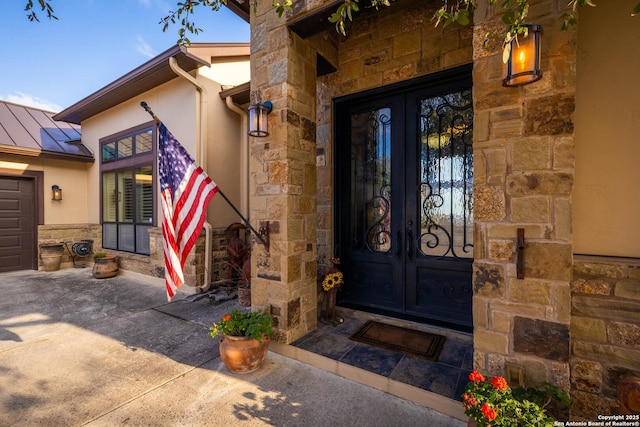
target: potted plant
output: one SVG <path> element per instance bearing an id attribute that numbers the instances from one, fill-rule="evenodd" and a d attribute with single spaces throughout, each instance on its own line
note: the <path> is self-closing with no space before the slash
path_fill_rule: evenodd
<path id="1" fill-rule="evenodd" d="M 235 308 L 222 317 L 220 322 L 213 324 L 210 329 L 210 337 L 215 338 L 218 334 L 222 335 L 219 344 L 220 357 L 227 368 L 233 373 L 248 373 L 257 370 L 261 365 L 268 350 L 269 336 L 272 332 L 273 319 L 269 314 L 258 311 L 245 311 Z"/>
<path id="2" fill-rule="evenodd" d="M 113 277 L 117 275 L 119 267 L 118 264 L 118 257 L 113 255 L 109 255 L 104 252 L 98 252 L 94 254 L 94 263 L 92 271 L 93 277 L 100 279 Z"/>
<path id="3" fill-rule="evenodd" d="M 40 244 L 40 257 L 42 261 L 45 271 L 56 271 L 60 269 L 61 260 L 63 253 L 63 245 L 60 243 L 50 243 L 46 244 Z"/>
<path id="4" fill-rule="evenodd" d="M 475 369 L 469 376 L 469 382 L 462 397 L 466 415 L 470 417 L 469 426 L 511 426 L 515 427 L 522 426 L 554 426 L 554 420 L 546 413 L 546 407 L 553 401 L 557 410 L 562 406 L 568 407 L 569 399 L 567 395 L 551 384 L 545 383 L 538 387 L 531 387 L 527 388 L 519 387 L 512 390 L 503 377 L 495 376 L 489 381 Z"/>

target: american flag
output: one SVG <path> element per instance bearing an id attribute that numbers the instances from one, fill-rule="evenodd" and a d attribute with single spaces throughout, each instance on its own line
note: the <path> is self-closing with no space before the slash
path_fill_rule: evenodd
<path id="1" fill-rule="evenodd" d="M 163 219 L 162 226 L 167 296 L 170 302 L 177 290 L 184 282 L 183 270 L 185 262 L 201 231 L 206 217 L 206 209 L 209 202 L 218 190 L 217 186 L 168 130 L 161 122 L 160 127 L 158 165 Z"/>

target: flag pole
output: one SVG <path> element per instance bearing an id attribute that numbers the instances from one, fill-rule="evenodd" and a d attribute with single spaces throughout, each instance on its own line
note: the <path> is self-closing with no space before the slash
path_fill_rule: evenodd
<path id="1" fill-rule="evenodd" d="M 150 114 L 156 123 L 160 124 L 160 119 L 156 116 L 148 105 L 145 101 L 141 101 L 140 103 L 141 107 L 145 109 L 146 112 Z"/>
<path id="2" fill-rule="evenodd" d="M 235 212 L 244 222 L 246 225 L 256 236 L 265 247 L 268 251 L 269 247 L 269 233 L 268 222 L 265 223 L 265 225 L 260 227 L 260 232 L 256 231 L 246 218 L 239 211 L 235 206 L 219 188 L 218 192 Z"/>
<path id="3" fill-rule="evenodd" d="M 254 233 L 257 238 L 265 247 L 268 252 L 269 248 L 269 223 L 267 220 L 260 228 L 259 232 L 255 230 L 248 220 L 242 214 L 236 207 L 228 198 L 218 186 L 218 192 L 229 205 L 235 212 L 243 221 L 248 228 Z M 160 119 L 157 117 L 145 101 L 141 101 L 140 106 L 145 109 L 146 112 L 150 114 L 155 122 L 159 124 L 161 123 Z"/>

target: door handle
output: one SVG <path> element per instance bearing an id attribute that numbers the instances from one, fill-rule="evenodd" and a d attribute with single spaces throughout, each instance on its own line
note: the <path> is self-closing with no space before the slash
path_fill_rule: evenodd
<path id="1" fill-rule="evenodd" d="M 397 234 L 397 243 L 396 256 L 399 257 L 401 256 L 402 250 L 402 246 L 401 248 L 402 242 L 402 235 L 401 231 L 398 231 Z"/>
<path id="2" fill-rule="evenodd" d="M 413 247 L 412 232 L 411 230 L 407 230 L 406 237 L 406 254 L 408 259 L 412 258 Z"/>

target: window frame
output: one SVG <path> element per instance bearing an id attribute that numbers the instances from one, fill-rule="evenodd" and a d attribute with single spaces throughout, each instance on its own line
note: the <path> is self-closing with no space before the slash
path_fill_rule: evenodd
<path id="1" fill-rule="evenodd" d="M 144 226 L 157 227 L 157 184 L 157 156 L 158 126 L 153 120 L 139 125 L 99 139 L 100 167 L 99 172 L 99 207 L 100 223 L 103 231 L 102 242 L 102 247 L 115 250 L 149 256 L 151 247 L 148 253 L 138 251 L 138 226 Z M 139 222 L 135 207 L 132 221 L 126 222 L 118 216 L 118 208 L 116 200 L 116 216 L 115 221 L 105 221 L 104 212 L 104 189 L 103 178 L 106 173 L 115 173 L 116 181 L 116 189 L 118 184 L 118 173 L 129 171 L 134 177 L 137 169 L 150 166 L 152 171 L 152 222 Z M 140 153 L 136 152 L 135 136 L 151 129 L 151 139 L 152 145 L 151 150 Z M 120 231 L 122 225 L 132 226 L 134 235 L 133 240 L 133 250 L 122 249 Z M 105 224 L 114 224 L 117 230 L 115 248 L 105 246 L 104 233 Z M 128 137 L 132 137 L 132 155 L 118 159 L 118 142 Z M 104 161 L 103 146 L 114 142 L 115 155 L 113 160 Z M 134 204 L 137 197 L 135 190 L 133 194 Z"/>

